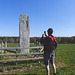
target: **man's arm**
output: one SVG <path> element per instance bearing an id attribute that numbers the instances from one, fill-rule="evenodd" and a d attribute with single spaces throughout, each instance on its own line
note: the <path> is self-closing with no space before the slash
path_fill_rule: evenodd
<path id="1" fill-rule="evenodd" d="M 44 34 L 42 34 L 42 38 L 40 39 L 40 43 L 43 44 L 44 44 Z"/>
<path id="2" fill-rule="evenodd" d="M 58 44 L 56 38 L 54 36 L 55 42 L 55 47 L 56 49 Z"/>

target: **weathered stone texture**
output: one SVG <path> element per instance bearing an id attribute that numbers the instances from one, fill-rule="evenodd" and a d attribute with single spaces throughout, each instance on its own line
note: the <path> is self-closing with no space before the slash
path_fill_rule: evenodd
<path id="1" fill-rule="evenodd" d="M 29 22 L 29 16 L 27 15 L 22 15 L 21 13 L 20 18 L 19 29 L 20 41 L 20 47 L 23 47 L 21 48 L 25 47 L 29 47 L 30 43 L 30 39 L 29 35 L 30 35 Z M 23 49 L 22 48 L 21 53 L 28 53 L 29 51 L 29 49 Z"/>

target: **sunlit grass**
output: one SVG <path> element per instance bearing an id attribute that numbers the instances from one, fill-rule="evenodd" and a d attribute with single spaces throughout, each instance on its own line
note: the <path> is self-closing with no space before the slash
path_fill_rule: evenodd
<path id="1" fill-rule="evenodd" d="M 45 65 L 43 64 L 43 60 L 35 60 L 33 61 L 21 61 L 20 63 L 20 61 L 16 63 L 16 62 L 2 63 L 0 63 L 0 74 L 4 74 L 3 73 L 11 75 L 10 74 L 22 75 L 20 74 L 29 75 L 46 75 Z M 57 58 L 58 58 L 58 62 L 56 59 L 55 57 L 55 62 L 57 69 L 57 75 L 75 75 L 75 44 L 59 44 L 56 50 L 55 50 Z M 52 75 L 53 71 L 52 72 L 52 67 L 50 64 L 51 75 Z M 23 56 L 23 58 L 27 57 L 28 56 Z M 17 57 L 20 58 L 20 57 L 21 56 Z"/>

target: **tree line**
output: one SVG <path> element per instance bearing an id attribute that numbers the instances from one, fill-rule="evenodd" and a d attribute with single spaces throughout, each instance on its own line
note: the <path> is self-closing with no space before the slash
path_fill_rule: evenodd
<path id="1" fill-rule="evenodd" d="M 61 44 L 71 44 L 69 43 L 74 44 L 75 44 L 75 36 L 71 37 L 56 37 L 58 43 Z M 6 42 L 7 41 L 9 43 L 19 43 L 19 37 L 0 37 L 0 42 Z M 40 41 L 41 37 L 30 37 L 30 43 L 36 43 L 34 44 L 40 43 Z"/>

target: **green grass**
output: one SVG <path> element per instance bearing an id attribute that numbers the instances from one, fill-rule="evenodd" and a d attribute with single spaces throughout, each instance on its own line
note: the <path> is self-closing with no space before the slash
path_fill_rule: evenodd
<path id="1" fill-rule="evenodd" d="M 7 47 L 14 47 L 18 46 L 19 48 L 19 43 L 9 43 L 8 42 Z M 32 43 L 31 42 L 30 47 L 36 46 L 36 44 Z"/>
<path id="2" fill-rule="evenodd" d="M 59 59 L 57 65 L 60 61 L 60 66 L 63 66 L 61 67 L 60 68 L 58 64 L 59 69 L 58 67 L 57 71 L 58 73 L 60 69 L 61 75 L 65 74 L 66 75 L 75 75 L 75 44 L 61 44 L 59 45 L 58 46 L 56 53 L 56 54 L 58 58 Z"/>
<path id="3" fill-rule="evenodd" d="M 16 43 L 9 43 L 8 42 L 7 47 L 16 47 L 17 45 Z M 19 43 L 18 45 L 19 46 Z"/>
<path id="4" fill-rule="evenodd" d="M 39 64 L 39 60 L 35 60 L 33 61 L 25 61 L 17 62 L 17 66 L 16 63 L 16 62 L 2 63 L 0 63 L 0 74 L 4 74 L 11 75 L 9 74 L 18 75 L 46 75 L 45 65 L 43 63 L 43 59 L 42 61 L 41 59 Z M 55 57 L 55 62 L 57 69 L 57 75 L 75 75 L 75 44 L 58 44 L 58 46 L 56 50 L 55 50 L 57 58 L 58 58 L 58 60 L 57 62 Z M 52 75 L 53 71 L 52 72 L 52 67 L 50 64 L 51 74 Z"/>

